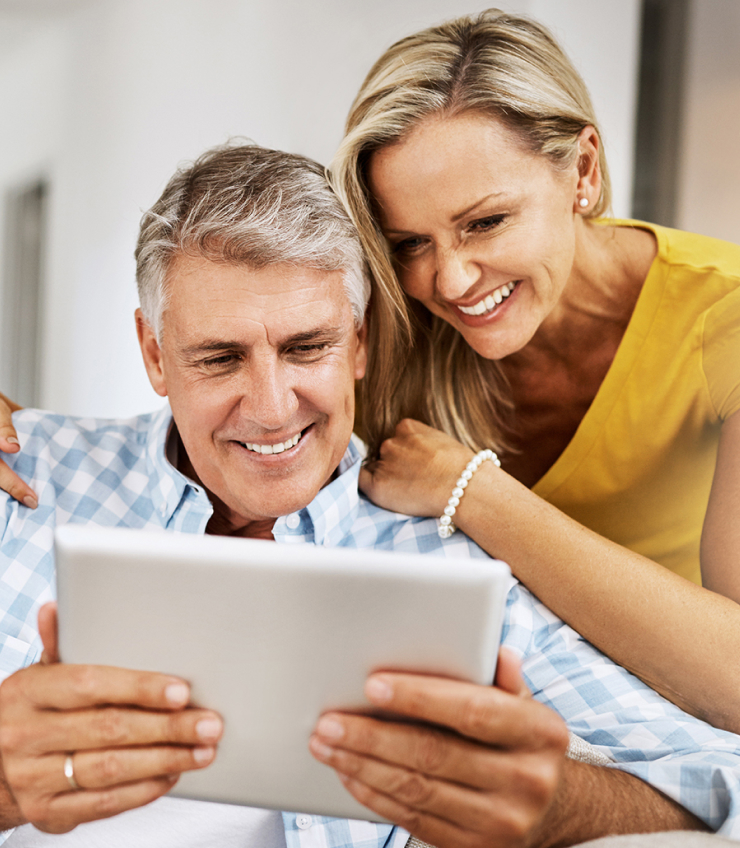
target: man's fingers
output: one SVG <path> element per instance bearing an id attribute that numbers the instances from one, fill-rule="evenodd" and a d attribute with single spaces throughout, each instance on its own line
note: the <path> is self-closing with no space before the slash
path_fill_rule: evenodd
<path id="1" fill-rule="evenodd" d="M 143 710 L 135 708 L 107 707 L 92 709 L 84 712 L 74 711 L 43 712 L 17 725 L 10 724 L 2 729 L 3 747 L 6 752 L 22 751 L 32 752 L 39 756 L 52 752 L 103 750 L 135 746 L 178 745 L 194 746 L 213 745 L 219 740 L 223 730 L 223 722 L 217 714 L 210 711 L 191 709 L 173 712 Z"/>
<path id="2" fill-rule="evenodd" d="M 360 779 L 396 797 L 390 783 L 375 783 L 368 776 L 382 769 L 400 770 L 401 777 L 407 774 L 415 775 L 399 800 L 443 815 L 431 798 L 425 798 L 422 786 L 430 789 L 441 781 L 478 791 L 518 793 L 522 795 L 537 791 L 536 782 L 539 778 L 541 756 L 536 752 L 520 754 L 516 760 L 507 752 L 489 748 L 429 729 L 360 718 L 358 722 L 350 721 L 344 740 L 332 744 L 321 733 L 323 727 L 321 720 L 309 746 L 315 758 L 340 772 Z M 331 713 L 324 718 L 331 721 Z"/>
<path id="3" fill-rule="evenodd" d="M 186 771 L 204 768 L 214 760 L 216 753 L 215 746 L 182 747 L 174 746 L 154 746 L 146 748 L 118 749 L 103 751 L 78 751 L 73 754 L 74 775 L 79 786 L 84 790 L 105 788 L 125 783 L 136 782 L 153 777 L 176 775 Z M 68 781 L 64 775 L 62 757 L 57 757 L 61 768 L 57 783 L 60 792 L 69 789 Z"/>
<path id="4" fill-rule="evenodd" d="M 430 814 L 425 814 L 403 804 L 398 800 L 356 779 L 340 775 L 340 778 L 348 791 L 362 804 L 385 818 L 398 824 L 423 841 L 441 848 L 459 848 L 470 843 L 470 834 L 463 829 L 445 820 Z M 495 843 L 489 837 L 489 843 L 492 847 Z"/>
<path id="5" fill-rule="evenodd" d="M 59 662 L 58 645 L 58 629 L 57 606 L 56 602 L 49 602 L 41 607 L 38 614 L 38 627 L 43 646 L 43 651 L 41 659 L 41 664 L 47 664 Z"/>
<path id="6" fill-rule="evenodd" d="M 420 779 L 437 778 L 477 790 L 522 792 L 530 791 L 529 759 L 536 768 L 535 760 L 539 761 L 539 752 L 518 753 L 516 761 L 506 750 L 481 745 L 434 728 L 382 721 L 370 717 L 330 713 L 321 717 L 310 743 L 311 752 L 320 760 L 341 772 L 367 780 L 353 768 L 370 760 L 416 773 Z M 338 738 L 334 733 L 340 726 L 343 734 Z M 412 799 L 401 798 L 408 804 Z"/>
<path id="7" fill-rule="evenodd" d="M 135 705 L 144 708 L 159 710 L 181 709 L 189 703 L 190 693 L 187 683 L 169 675 L 103 666 L 62 664 L 44 665 L 39 664 L 28 668 L 9 677 L 3 684 L 2 691 L 5 703 L 14 699 L 26 699 L 39 709 L 50 708 L 60 710 L 73 710 L 108 704 Z"/>
<path id="8" fill-rule="evenodd" d="M 79 823 L 110 817 L 134 808 L 143 806 L 163 795 L 171 789 L 177 777 L 159 777 L 106 789 L 69 792 L 65 792 L 50 798 L 42 796 L 32 803 L 23 806 L 23 813 L 38 829 L 51 833 L 62 833 L 71 830 Z"/>
<path id="9" fill-rule="evenodd" d="M 35 509 L 39 503 L 35 493 L 16 473 L 11 470 L 3 460 L 0 460 L 0 489 L 6 491 L 15 499 L 31 509 Z M 9 444 L 3 439 L 0 443 L 0 451 L 12 452 L 18 448 Z"/>
<path id="10" fill-rule="evenodd" d="M 184 747 L 176 746 L 152 746 L 145 748 L 130 748 L 88 751 L 76 751 L 71 754 L 74 779 L 81 790 L 100 789 L 167 776 L 176 776 L 185 771 L 204 768 L 214 760 L 216 753 L 215 746 Z M 73 790 L 65 773 L 66 753 L 56 753 L 26 761 L 21 765 L 13 764 L 11 773 L 15 791 L 52 795 Z"/>
<path id="11" fill-rule="evenodd" d="M 511 749 L 529 748 L 533 750 L 551 746 L 567 746 L 567 732 L 563 723 L 551 710 L 531 699 L 526 699 L 494 687 L 487 687 L 441 678 L 419 675 L 384 672 L 370 676 L 365 688 L 366 695 L 373 704 L 391 712 L 449 728 L 464 736 L 479 742 Z"/>
<path id="12" fill-rule="evenodd" d="M 520 697 L 531 698 L 531 694 L 525 682 L 521 672 L 521 663 L 519 659 L 513 652 L 506 648 L 502 647 L 499 652 L 498 661 L 496 671 L 495 684 L 498 688 Z"/>

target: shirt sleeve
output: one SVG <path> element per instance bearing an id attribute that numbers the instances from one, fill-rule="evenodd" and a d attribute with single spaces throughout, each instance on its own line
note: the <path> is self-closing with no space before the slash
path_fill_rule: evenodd
<path id="1" fill-rule="evenodd" d="M 712 402 L 719 419 L 723 421 L 740 409 L 740 287 L 719 300 L 708 312 L 705 318 L 703 337 L 703 366 L 705 377 Z"/>
<path id="2" fill-rule="evenodd" d="M 519 584 L 510 592 L 510 624 L 505 633 L 505 643 L 522 655 L 524 676 L 535 698 L 553 709 L 562 716 L 571 731 L 614 760 L 611 766 L 640 778 L 677 802 L 723 836 L 740 839 L 740 737 L 717 729 L 683 712 L 608 658 L 555 616 Z"/>

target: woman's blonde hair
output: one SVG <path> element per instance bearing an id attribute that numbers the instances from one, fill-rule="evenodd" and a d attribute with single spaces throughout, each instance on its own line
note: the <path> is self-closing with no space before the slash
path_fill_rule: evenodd
<path id="1" fill-rule="evenodd" d="M 580 75 L 547 29 L 532 20 L 492 9 L 475 16 L 462 17 L 405 38 L 390 47 L 371 69 L 350 109 L 344 138 L 331 168 L 331 181 L 358 228 L 374 280 L 369 319 L 370 358 L 368 372 L 360 388 L 361 432 L 368 444 L 370 459 L 376 458 L 381 444 L 402 417 L 415 417 L 450 434 L 477 451 L 483 447 L 505 448 L 505 420 L 511 409 L 507 386 L 497 363 L 477 355 L 455 329 L 405 296 L 395 275 L 387 245 L 373 211 L 373 200 L 368 187 L 367 171 L 371 153 L 398 142 L 430 114 L 458 115 L 468 111 L 492 115 L 516 132 L 530 150 L 548 157 L 555 167 L 570 167 L 578 156 L 578 135 L 589 124 L 599 132 L 589 94 Z M 610 206 L 610 186 L 602 143 L 599 147 L 601 195 L 587 217 L 601 216 Z"/>

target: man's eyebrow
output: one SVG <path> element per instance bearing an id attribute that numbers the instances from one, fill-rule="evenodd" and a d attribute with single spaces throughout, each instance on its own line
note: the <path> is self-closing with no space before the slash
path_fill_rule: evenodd
<path id="1" fill-rule="evenodd" d="M 304 344 L 319 341 L 332 341 L 341 337 L 343 331 L 341 327 L 323 327 L 294 334 L 288 337 L 281 342 L 281 347 Z"/>
<path id="2" fill-rule="evenodd" d="M 244 349 L 243 343 L 235 341 L 223 340 L 207 340 L 196 344 L 187 346 L 181 349 L 181 354 L 188 356 L 193 356 L 205 353 L 227 350 Z"/>
<path id="3" fill-rule="evenodd" d="M 340 327 L 321 327 L 293 334 L 280 341 L 281 348 L 321 341 L 331 342 L 340 339 L 344 330 Z M 219 339 L 217 340 L 205 340 L 196 344 L 190 345 L 181 349 L 181 355 L 188 357 L 227 350 L 244 350 L 249 346 L 240 341 Z"/>

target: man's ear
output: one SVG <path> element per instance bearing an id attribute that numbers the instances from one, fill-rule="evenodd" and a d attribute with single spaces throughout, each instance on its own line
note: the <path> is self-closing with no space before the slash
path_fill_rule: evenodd
<path id="1" fill-rule="evenodd" d="M 355 368 L 354 379 L 359 380 L 363 378 L 365 374 L 367 365 L 367 317 L 357 332 L 357 346 L 355 356 Z"/>
<path id="2" fill-rule="evenodd" d="M 137 308 L 135 314 L 137 335 L 145 367 L 151 384 L 155 392 L 163 397 L 167 396 L 162 354 L 158 341 L 152 329 L 141 310 Z"/>

